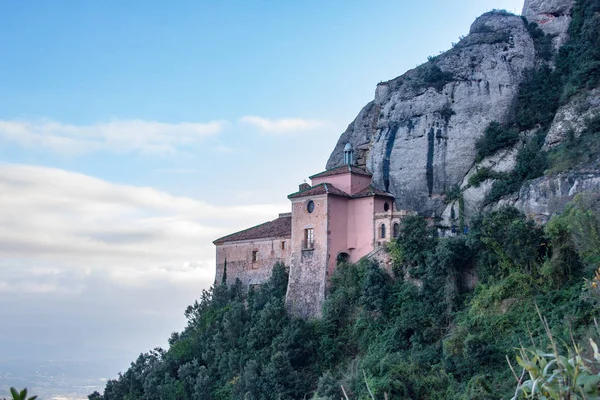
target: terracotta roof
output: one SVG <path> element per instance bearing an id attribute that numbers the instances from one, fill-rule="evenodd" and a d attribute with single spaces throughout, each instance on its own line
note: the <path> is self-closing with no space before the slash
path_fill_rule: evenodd
<path id="1" fill-rule="evenodd" d="M 356 174 L 368 176 L 372 176 L 372 174 L 366 170 L 362 168 L 354 166 L 342 165 L 322 172 L 311 176 L 308 178 L 312 179 L 316 178 L 343 174 L 351 172 Z"/>
<path id="2" fill-rule="evenodd" d="M 276 237 L 291 237 L 291 213 L 289 214 L 281 214 L 279 218 L 226 236 L 220 238 L 212 242 L 216 245 L 222 244 L 228 242 Z"/>
<path id="3" fill-rule="evenodd" d="M 324 194 L 334 195 L 344 197 L 351 197 L 350 195 L 343 191 L 328 183 L 322 183 L 309 188 L 306 190 L 290 194 L 288 197 L 289 199 L 305 197 Z"/>
<path id="4" fill-rule="evenodd" d="M 394 196 L 390 193 L 377 189 L 370 185 L 364 189 L 356 193 L 351 197 L 356 198 L 375 196 L 381 196 L 394 198 Z"/>

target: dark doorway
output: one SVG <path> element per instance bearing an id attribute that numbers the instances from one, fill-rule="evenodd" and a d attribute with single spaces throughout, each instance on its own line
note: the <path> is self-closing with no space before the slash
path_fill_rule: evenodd
<path id="1" fill-rule="evenodd" d="M 342 264 L 347 263 L 350 261 L 350 257 L 348 253 L 342 252 L 338 254 L 336 262 L 338 266 L 339 265 Z"/>

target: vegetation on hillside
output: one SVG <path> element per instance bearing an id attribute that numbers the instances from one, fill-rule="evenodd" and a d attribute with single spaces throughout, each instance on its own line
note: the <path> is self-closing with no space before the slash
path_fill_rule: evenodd
<path id="1" fill-rule="evenodd" d="M 118 400 L 143 399 L 338 399 L 344 397 L 342 388 L 351 399 L 375 398 L 468 399 L 510 398 L 515 392 L 516 382 L 506 362 L 507 354 L 516 368 L 516 348 L 533 340 L 541 350 L 551 343 L 536 311 L 537 304 L 557 340 L 585 342 L 591 337 L 597 338 L 593 318 L 598 316 L 600 293 L 591 284 L 600 259 L 600 206 L 597 199 L 580 197 L 561 215 L 554 218 L 542 229 L 513 208 L 505 208 L 482 216 L 472 223 L 470 235 L 438 239 L 423 218 L 415 216 L 405 218 L 397 243 L 393 244 L 394 273 L 388 273 L 372 262 L 364 260 L 355 265 L 341 265 L 332 278 L 331 290 L 324 306 L 322 319 L 307 321 L 289 318 L 283 306 L 288 275 L 283 265 L 274 266 L 272 280 L 247 295 L 239 283 L 232 286 L 218 285 L 204 292 L 200 300 L 186 310 L 188 325 L 184 331 L 171 335 L 169 350 L 156 349 L 140 355 L 127 371 L 107 383 L 104 394 L 90 394 L 90 399 Z M 475 276 L 479 283 L 473 289 Z"/>

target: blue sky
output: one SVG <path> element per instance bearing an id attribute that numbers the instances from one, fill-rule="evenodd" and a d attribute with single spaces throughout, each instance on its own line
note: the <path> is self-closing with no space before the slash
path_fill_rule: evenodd
<path id="1" fill-rule="evenodd" d="M 183 310 L 213 279 L 214 248 L 211 241 L 220 236 L 275 217 L 289 208 L 286 198 L 308 175 L 321 171 L 338 137 L 372 96 L 377 82 L 398 76 L 458 41 L 478 15 L 494 8 L 520 13 L 522 0 L 333 1 L 101 1 L 0 1 L 0 312 L 0 319 L 11 322 L 0 330 L 0 363 L 0 385 L 11 384 L 2 380 L 11 364 L 24 378 L 29 366 L 65 358 L 65 371 L 75 373 L 74 362 L 92 362 L 99 366 L 87 377 L 97 383 L 123 369 L 140 352 L 165 343 L 171 331 L 183 328 Z M 18 382 L 46 391 L 46 396 L 77 392 L 74 382 L 58 389 L 43 389 L 39 375 Z"/>

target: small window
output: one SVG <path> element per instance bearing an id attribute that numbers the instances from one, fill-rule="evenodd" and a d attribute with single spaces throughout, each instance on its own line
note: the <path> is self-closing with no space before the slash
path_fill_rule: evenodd
<path id="1" fill-rule="evenodd" d="M 394 223 L 393 226 L 393 236 L 394 238 L 398 238 L 399 236 L 399 223 Z"/>
<path id="2" fill-rule="evenodd" d="M 307 204 L 307 210 L 310 214 L 311 213 L 314 211 L 314 207 L 315 207 L 314 203 L 311 199 Z"/>
<path id="3" fill-rule="evenodd" d="M 384 205 L 384 210 L 385 212 L 389 211 L 390 208 L 389 203 L 385 202 Z"/>
<path id="4" fill-rule="evenodd" d="M 253 251 L 252 252 L 252 262 L 255 263 L 258 261 L 258 252 L 259 251 L 255 250 Z"/>
<path id="5" fill-rule="evenodd" d="M 313 228 L 309 228 L 304 230 L 304 244 L 303 248 L 306 249 L 313 249 L 314 247 L 314 232 Z"/>
<path id="6" fill-rule="evenodd" d="M 281 250 L 285 250 L 285 241 L 282 241 L 281 244 Z"/>
<path id="7" fill-rule="evenodd" d="M 384 224 L 382 224 L 380 228 L 380 238 L 386 238 L 386 225 Z"/>

